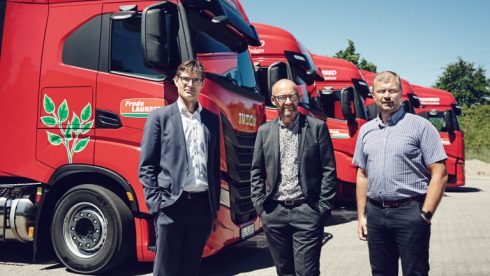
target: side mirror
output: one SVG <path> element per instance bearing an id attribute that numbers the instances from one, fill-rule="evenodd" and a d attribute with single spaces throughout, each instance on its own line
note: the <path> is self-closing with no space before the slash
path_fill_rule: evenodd
<path id="1" fill-rule="evenodd" d="M 403 102 L 402 100 L 401 107 L 406 113 L 412 113 L 411 110 L 410 106 L 410 102 L 408 100 L 404 100 Z"/>
<path id="2" fill-rule="evenodd" d="M 250 43 L 251 46 L 260 46 L 262 45 L 258 34 L 254 26 L 252 25 L 250 25 L 251 30 L 253 34 L 252 39 L 252 41 Z"/>
<path id="3" fill-rule="evenodd" d="M 177 28 L 173 28 L 178 25 L 177 10 L 176 6 L 170 2 L 162 2 L 148 7 L 143 10 L 141 26 L 141 41 L 145 63 L 150 67 L 165 70 L 170 68 L 174 62 L 170 61 L 176 57 L 171 57 L 169 53 L 172 46 L 172 42 L 177 35 Z"/>
<path id="4" fill-rule="evenodd" d="M 378 115 L 378 109 L 376 104 L 374 103 L 367 106 L 368 120 L 371 120 L 377 117 Z"/>
<path id="5" fill-rule="evenodd" d="M 282 79 L 288 79 L 290 74 L 289 71 L 288 66 L 286 63 L 282 62 L 276 62 L 268 67 L 267 72 L 267 89 L 268 97 L 270 98 L 272 94 L 272 87 L 275 83 L 276 82 Z"/>
<path id="6" fill-rule="evenodd" d="M 455 129 L 453 118 L 453 111 L 447 111 L 443 113 L 445 114 L 444 115 L 445 129 L 447 132 L 453 133 Z"/>
<path id="7" fill-rule="evenodd" d="M 340 98 L 341 102 L 341 108 L 344 118 L 350 121 L 354 119 L 354 113 L 353 113 L 351 108 L 351 104 L 353 101 L 354 89 L 351 87 L 345 87 L 341 92 Z"/>
<path id="8" fill-rule="evenodd" d="M 419 97 L 414 94 L 408 94 L 409 99 L 411 104 L 414 108 L 419 108 L 421 107 L 421 103 Z"/>
<path id="9" fill-rule="evenodd" d="M 460 106 L 455 106 L 453 107 L 453 111 L 454 111 L 456 116 L 461 116 L 462 114 L 462 110 Z"/>
<path id="10" fill-rule="evenodd" d="M 308 70 L 307 70 L 306 74 L 306 78 L 305 82 L 309 84 L 311 84 L 315 81 L 316 75 L 316 71 L 314 69 L 310 69 Z"/>

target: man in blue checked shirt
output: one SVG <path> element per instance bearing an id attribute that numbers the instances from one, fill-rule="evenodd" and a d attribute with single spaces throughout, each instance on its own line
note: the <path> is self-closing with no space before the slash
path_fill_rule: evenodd
<path id="1" fill-rule="evenodd" d="M 360 239 L 368 241 L 370 261 L 373 275 L 398 275 L 398 260 L 401 259 L 403 275 L 428 275 L 429 267 L 429 245 L 431 219 L 441 200 L 447 180 L 445 161 L 447 157 L 437 131 L 427 119 L 411 114 L 405 113 L 401 105 L 402 88 L 399 76 L 395 72 L 385 71 L 378 74 L 374 80 L 372 94 L 380 114 L 361 128 L 358 138 L 353 163 L 358 167 L 356 193 L 358 212 L 358 234 Z"/>

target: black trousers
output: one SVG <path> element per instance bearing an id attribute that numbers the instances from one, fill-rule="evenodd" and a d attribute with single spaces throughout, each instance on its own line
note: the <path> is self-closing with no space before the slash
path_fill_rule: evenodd
<path id="1" fill-rule="evenodd" d="M 270 251 L 277 270 L 277 275 L 305 275 L 312 276 L 320 274 L 319 264 L 322 243 L 323 229 L 323 221 L 319 212 L 311 208 L 305 203 L 295 207 L 287 206 L 282 205 L 274 201 L 269 201 L 264 204 L 264 210 L 260 215 L 263 224 L 263 228 L 268 242 Z"/>
<path id="2" fill-rule="evenodd" d="M 199 268 L 204 247 L 210 234 L 212 225 L 212 218 L 208 196 L 190 199 L 183 195 L 172 205 L 163 209 L 155 219 L 156 247 L 156 254 L 154 262 L 153 274 L 161 276 L 177 276 L 198 275 Z"/>
<path id="3" fill-rule="evenodd" d="M 395 208 L 381 208 L 368 202 L 366 208 L 369 256 L 373 275 L 398 276 L 398 261 L 400 258 L 403 275 L 428 275 L 429 269 L 429 253 L 430 225 L 421 217 L 420 213 L 421 203 L 413 202 L 408 205 Z"/>

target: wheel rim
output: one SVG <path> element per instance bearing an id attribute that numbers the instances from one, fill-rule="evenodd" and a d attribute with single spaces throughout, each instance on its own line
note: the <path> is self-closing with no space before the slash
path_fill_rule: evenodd
<path id="1" fill-rule="evenodd" d="M 70 252 L 80 258 L 89 258 L 93 257 L 99 253 L 105 244 L 107 236 L 107 220 L 102 211 L 93 204 L 86 202 L 81 202 L 71 207 L 68 211 L 64 220 L 63 227 L 63 233 L 65 242 Z"/>

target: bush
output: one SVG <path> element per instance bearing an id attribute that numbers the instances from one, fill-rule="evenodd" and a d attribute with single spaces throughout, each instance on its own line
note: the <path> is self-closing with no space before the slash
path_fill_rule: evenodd
<path id="1" fill-rule="evenodd" d="M 479 105 L 468 107 L 463 109 L 463 114 L 460 118 L 461 127 L 464 132 L 465 142 L 465 159 L 478 159 L 486 162 L 490 162 L 490 105 L 486 105 Z"/>

